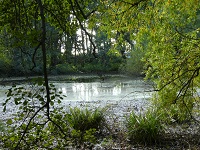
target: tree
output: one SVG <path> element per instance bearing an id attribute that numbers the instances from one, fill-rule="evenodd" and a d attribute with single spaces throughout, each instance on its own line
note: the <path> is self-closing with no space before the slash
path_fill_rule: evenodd
<path id="1" fill-rule="evenodd" d="M 160 101 L 157 104 L 158 108 L 170 110 L 168 114 L 178 121 L 190 119 L 195 104 L 199 104 L 199 98 L 196 90 L 199 88 L 199 73 L 200 67 L 199 58 L 200 54 L 199 47 L 200 45 L 199 40 L 200 21 L 199 14 L 200 4 L 199 0 L 190 0 L 186 1 L 174 0 L 149 0 L 95 1 L 88 0 L 84 1 L 74 0 L 66 0 L 62 1 L 58 0 L 38 0 L 34 1 L 26 0 L 13 1 L 10 0 L 6 1 L 0 1 L 0 25 L 1 33 L 5 32 L 14 51 L 13 54 L 19 54 L 19 52 L 31 54 L 28 61 L 32 60 L 32 68 L 36 67 L 38 63 L 41 63 L 43 75 L 43 79 L 36 79 L 36 84 L 39 90 L 35 94 L 28 92 L 22 87 L 14 87 L 8 90 L 7 95 L 8 97 L 3 105 L 6 111 L 6 104 L 12 101 L 20 108 L 19 118 L 14 118 L 23 122 L 17 128 L 17 134 L 11 129 L 9 133 L 13 133 L 8 139 L 4 139 L 9 146 L 19 150 L 20 147 L 31 148 L 35 148 L 41 139 L 48 139 L 48 141 L 43 141 L 45 146 L 52 146 L 55 140 L 59 146 L 64 146 L 67 141 L 67 128 L 64 122 L 60 121 L 65 117 L 58 112 L 62 109 L 51 109 L 55 102 L 59 104 L 62 98 L 56 91 L 53 85 L 49 85 L 47 68 L 48 64 L 47 33 L 47 26 L 53 27 L 57 32 L 67 36 L 67 42 L 69 42 L 69 48 L 73 47 L 74 40 L 69 38 L 75 34 L 79 27 L 85 32 L 91 44 L 92 53 L 95 59 L 97 57 L 96 50 L 96 46 L 90 33 L 84 28 L 83 21 L 89 21 L 88 23 L 91 28 L 97 23 L 102 31 L 106 31 L 108 38 L 112 38 L 117 40 L 117 49 L 123 52 L 127 45 L 132 45 L 136 41 L 137 48 L 145 52 L 145 56 L 143 59 L 146 65 L 146 72 L 147 78 L 151 78 L 156 84 L 157 93 L 156 98 Z M 56 58 L 52 56 L 51 64 L 55 65 Z M 6 123 L 12 124 L 13 120 L 9 119 Z M 61 135 L 58 139 L 55 139 L 55 134 Z M 45 131 L 49 128 L 52 134 Z M 56 45 L 59 37 L 55 37 Z M 36 60 L 37 56 L 42 62 Z M 56 46 L 51 46 L 57 50 Z"/>
<path id="2" fill-rule="evenodd" d="M 102 22 L 101 21 L 102 29 L 106 29 L 110 36 L 114 37 L 118 32 L 128 33 L 126 32 L 134 31 L 130 38 L 136 41 L 136 46 L 141 50 L 145 52 L 145 57 L 143 58 L 146 68 L 146 77 L 152 79 L 156 84 L 157 95 L 155 99 L 159 100 L 160 108 L 169 110 L 171 117 L 179 121 L 191 118 L 194 107 L 199 104 L 199 100 L 197 90 L 199 87 L 199 72 L 200 68 L 199 59 L 200 54 L 199 51 L 200 42 L 199 32 L 200 26 L 199 21 L 200 21 L 199 17 L 200 1 L 196 0 L 183 1 L 175 0 L 174 1 L 168 0 L 137 0 L 133 1 L 126 0 L 122 1 L 103 1 L 107 10 L 104 14 L 104 18 L 101 18 Z M 121 36 L 122 41 L 126 42 Z M 130 58 L 134 60 L 134 57 Z"/>
<path id="3" fill-rule="evenodd" d="M 34 1 L 24 0 L 20 0 L 18 1 L 0 1 L 1 8 L 0 27 L 2 33 L 5 31 L 11 43 L 10 47 L 14 47 L 17 54 L 20 52 L 30 54 L 31 58 L 27 61 L 32 61 L 32 69 L 37 67 L 38 56 L 43 62 L 38 61 L 42 64 L 43 79 L 37 78 L 33 84 L 38 85 L 38 91 L 34 94 L 21 87 L 13 87 L 7 91 L 7 98 L 4 104 L 4 111 L 6 111 L 6 105 L 13 102 L 19 106 L 19 115 L 17 120 L 21 121 L 19 124 L 13 127 L 15 132 L 11 129 L 10 134 L 13 133 L 10 137 L 7 137 L 5 146 L 12 147 L 13 149 L 28 148 L 34 147 L 34 143 L 37 147 L 37 138 L 42 137 L 46 126 L 56 127 L 63 136 L 64 140 L 66 140 L 66 131 L 64 131 L 64 127 L 59 124 L 55 116 L 59 112 L 56 108 L 52 114 L 51 111 L 51 107 L 56 100 L 59 104 L 62 98 L 56 91 L 53 85 L 49 85 L 47 65 L 48 67 L 48 54 L 49 48 L 57 50 L 58 38 L 55 37 L 56 42 L 50 42 L 56 46 L 47 45 L 47 40 L 52 40 L 47 38 L 47 27 L 50 26 L 63 33 L 68 33 L 73 34 L 79 26 L 83 29 L 82 21 L 88 18 L 96 9 L 94 6 L 92 11 L 88 10 L 85 6 L 90 2 L 90 4 L 94 4 L 92 1 L 85 1 L 81 3 L 77 0 L 55 1 L 49 0 L 45 1 L 39 0 Z M 52 54 L 50 65 L 55 65 L 55 59 Z M 72 22 L 68 22 L 68 18 L 72 15 L 76 17 Z M 13 121 L 12 118 L 6 122 L 11 125 Z M 47 143 L 48 146 L 52 144 L 50 139 Z M 30 140 L 35 136 L 36 136 L 35 140 Z M 95 56 L 95 46 L 93 52 Z M 43 116 L 41 119 L 41 112 Z M 32 135 L 28 132 L 34 133 Z M 27 53 L 27 47 L 29 48 Z M 44 136 L 48 138 L 48 135 Z M 58 140 L 62 140 L 62 138 Z M 89 35 L 89 34 L 85 31 Z"/>

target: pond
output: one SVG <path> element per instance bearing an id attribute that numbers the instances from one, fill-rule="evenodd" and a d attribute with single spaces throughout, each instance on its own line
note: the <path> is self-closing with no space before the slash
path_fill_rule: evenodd
<path id="1" fill-rule="evenodd" d="M 70 83 L 58 82 L 54 82 L 54 85 L 67 96 L 64 100 L 65 101 L 99 101 L 110 100 L 114 101 L 125 100 L 129 100 L 145 98 L 149 98 L 151 94 L 152 86 L 150 82 L 146 82 L 141 79 L 133 79 L 127 78 L 129 79 L 123 78 L 112 78 L 106 80 L 102 82 L 101 81 L 89 82 L 74 82 Z"/>
<path id="2" fill-rule="evenodd" d="M 116 112 L 125 111 L 130 108 L 132 109 L 139 110 L 144 109 L 149 103 L 148 99 L 151 97 L 153 88 L 151 83 L 146 81 L 146 82 L 141 78 L 137 78 L 135 79 L 127 77 L 117 77 L 113 78 L 108 78 L 103 81 L 97 79 L 90 82 L 79 82 L 73 81 L 75 82 L 59 81 L 51 81 L 60 92 L 61 90 L 66 97 L 63 99 L 62 104 L 64 106 L 88 106 L 88 105 L 96 107 L 102 107 L 106 106 L 111 105 L 113 110 Z M 5 92 L 11 86 L 0 86 L 0 103 L 1 106 L 6 97 Z M 4 107 L 0 106 L 0 111 L 2 111 Z M 12 110 L 12 108 L 9 109 Z"/>

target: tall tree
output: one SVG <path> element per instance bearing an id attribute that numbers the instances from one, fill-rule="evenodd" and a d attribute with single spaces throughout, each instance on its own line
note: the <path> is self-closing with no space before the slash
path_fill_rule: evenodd
<path id="1" fill-rule="evenodd" d="M 124 33 L 134 31 L 130 38 L 136 41 L 136 46 L 140 49 L 146 51 L 145 61 L 147 70 L 146 71 L 147 78 L 151 78 L 156 84 L 156 90 L 158 91 L 156 99 L 160 100 L 161 109 L 168 108 L 171 112 L 173 117 L 178 120 L 183 120 L 191 117 L 194 104 L 194 101 L 197 105 L 199 101 L 198 94 L 196 91 L 199 87 L 199 72 L 200 68 L 199 59 L 199 40 L 199 31 L 200 27 L 199 20 L 200 1 L 198 0 L 181 1 L 177 0 L 136 0 L 132 1 L 128 0 L 124 1 L 104 1 L 106 11 L 101 19 L 102 20 L 101 25 L 102 29 L 108 30 L 111 36 L 116 36 L 117 32 Z M 123 34 L 120 38 L 123 40 Z M 143 41 L 146 41 L 145 46 Z"/>

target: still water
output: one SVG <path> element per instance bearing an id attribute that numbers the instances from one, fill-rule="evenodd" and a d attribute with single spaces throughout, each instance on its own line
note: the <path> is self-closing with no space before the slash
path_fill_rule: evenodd
<path id="1" fill-rule="evenodd" d="M 97 81 L 98 82 L 79 83 L 73 82 L 75 83 L 62 83 L 64 82 L 58 83 L 59 82 L 54 83 L 56 87 L 60 92 L 61 90 L 66 97 L 63 101 L 96 101 L 111 100 L 115 101 L 122 100 L 128 100 L 140 98 L 149 98 L 151 95 L 152 86 L 149 82 L 145 82 L 141 79 L 122 79 L 118 79 L 114 78 L 116 79 L 107 79 L 107 80 L 103 82 Z"/>
<path id="2" fill-rule="evenodd" d="M 153 88 L 151 83 L 143 81 L 141 78 L 136 79 L 126 78 L 111 78 L 103 81 L 103 82 L 99 80 L 92 82 L 63 82 L 65 81 L 59 82 L 55 82 L 51 81 L 59 91 L 63 91 L 61 92 L 66 96 L 63 100 L 62 105 L 63 103 L 63 106 L 67 105 L 76 106 L 80 104 L 86 104 L 104 106 L 110 104 L 114 105 L 116 104 L 121 107 L 120 108 L 124 107 L 126 108 L 132 105 L 134 107 L 144 107 L 148 102 L 148 98 L 150 98 L 152 94 L 152 90 Z M 5 93 L 8 88 L 9 90 L 10 86 L 0 86 L 0 111 L 1 113 L 3 109 L 2 104 L 6 97 Z M 13 106 L 10 106 L 10 110 L 12 110 Z M 119 111 L 119 108 L 118 110 L 115 111 Z"/>

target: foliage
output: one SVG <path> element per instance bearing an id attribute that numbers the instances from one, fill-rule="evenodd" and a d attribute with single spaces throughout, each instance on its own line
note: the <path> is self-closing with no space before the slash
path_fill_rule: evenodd
<path id="1" fill-rule="evenodd" d="M 8 128 L 5 134 L 2 139 L 5 147 L 9 148 L 9 147 L 26 149 L 27 148 L 32 148 L 46 146 L 54 146 L 55 139 L 54 135 L 52 131 L 61 127 L 62 126 L 63 130 L 59 130 L 59 132 L 55 132 L 58 134 L 65 129 L 66 130 L 61 123 L 58 125 L 58 121 L 54 122 L 56 115 L 60 110 L 55 108 L 54 113 L 52 111 L 52 116 L 47 116 L 43 115 L 48 112 L 45 108 L 46 104 L 45 97 L 46 97 L 44 83 L 42 78 L 37 78 L 32 80 L 31 85 L 23 86 L 14 86 L 8 90 L 7 95 L 7 99 L 3 104 L 5 113 L 7 109 L 6 105 L 13 106 L 13 110 L 14 112 L 13 116 L 14 118 L 7 120 L 7 124 Z M 60 104 L 63 98 L 61 94 L 57 92 L 53 84 L 50 84 L 50 99 L 51 97 L 50 105 L 52 106 Z M 62 138 L 58 138 L 58 142 L 63 140 Z M 39 145 L 41 141 L 42 145 Z"/>
<path id="2" fill-rule="evenodd" d="M 11 60 L 9 56 L 9 50 L 8 50 L 4 47 L 1 45 L 0 46 L 0 75 L 6 74 L 10 73 L 11 69 Z"/>
<path id="3" fill-rule="evenodd" d="M 120 66 L 120 70 L 124 73 L 134 76 L 141 76 L 144 72 L 144 62 L 141 60 L 143 59 L 145 54 L 144 53 L 142 50 L 136 49 L 132 51 L 131 52 L 130 58 L 128 58 L 126 59 L 126 63 Z"/>
<path id="4" fill-rule="evenodd" d="M 112 49 L 111 49 L 107 52 L 108 60 L 110 60 L 106 63 L 108 64 L 107 67 L 108 65 L 108 70 L 111 71 L 118 71 L 119 67 L 122 62 L 123 59 L 121 55 L 118 50 Z"/>
<path id="5" fill-rule="evenodd" d="M 81 110 L 80 108 L 74 107 L 76 108 L 71 109 L 73 108 L 70 109 L 70 113 L 68 117 L 68 121 L 70 126 L 76 130 L 81 130 L 83 132 L 92 128 L 96 129 L 97 130 L 101 130 L 105 122 L 105 119 L 103 111 L 104 110 L 96 109 L 93 111 L 86 109 L 88 108 Z"/>
<path id="6" fill-rule="evenodd" d="M 102 4 L 98 0 L 94 1 L 88 0 L 83 2 L 78 0 L 74 1 L 71 0 L 55 2 L 51 0 L 43 2 L 45 17 L 46 38 L 45 41 L 46 46 L 47 68 L 53 72 L 52 74 L 62 74 L 69 70 L 73 72 L 81 71 L 71 68 L 73 66 L 79 67 L 78 65 L 86 64 L 86 65 L 92 62 L 86 58 L 96 59 L 98 54 L 99 64 L 106 58 L 100 55 L 105 55 L 110 49 L 112 44 L 110 39 L 106 33 L 100 31 L 97 26 L 89 27 L 87 25 L 90 21 L 90 16 L 97 12 L 98 5 Z M 13 1 L 0 2 L 1 3 L 1 15 L 0 19 L 1 23 L 1 30 L 0 34 L 1 38 L 1 44 L 6 50 L 9 49 L 8 54 L 2 59 L 3 63 L 1 63 L 4 67 L 1 69 L 10 71 L 12 76 L 19 75 L 41 75 L 43 66 L 42 60 L 41 39 L 41 18 L 38 6 L 38 2 L 24 1 L 13 2 Z M 118 68 L 113 61 L 106 59 L 106 63 L 111 64 L 110 70 L 117 70 Z M 87 70 L 87 65 L 83 72 L 89 72 L 92 70 Z M 107 66 L 102 65 L 99 68 L 103 67 L 104 70 Z M 10 60 L 9 64 L 3 60 Z M 63 67 L 67 65 L 70 64 L 70 67 Z M 83 58 L 79 56 L 83 54 Z M 89 31 L 95 31 L 95 35 L 93 32 Z"/>
<path id="7" fill-rule="evenodd" d="M 95 136 L 96 132 L 96 129 L 89 129 L 88 131 L 87 129 L 85 133 L 83 133 L 79 130 L 72 130 L 71 133 L 71 137 L 72 145 L 76 148 L 90 148 L 94 146 L 97 142 L 97 137 Z"/>
<path id="8" fill-rule="evenodd" d="M 145 52 L 145 57 L 143 58 L 145 65 L 145 70 L 146 78 L 150 79 L 155 82 L 158 102 L 162 103 L 160 109 L 169 108 L 173 108 L 172 111 L 176 110 L 177 113 L 184 113 L 179 115 L 182 120 L 190 118 L 192 114 L 193 107 L 193 103 L 198 93 L 196 91 L 199 87 L 199 73 L 200 69 L 199 56 L 200 56 L 199 49 L 199 33 L 200 23 L 199 14 L 200 4 L 199 0 L 180 1 L 176 0 L 172 1 L 168 0 L 159 0 L 155 1 L 149 0 L 140 0 L 136 1 L 118 1 L 114 2 L 108 1 L 104 1 L 104 5 L 107 10 L 102 18 L 100 19 L 101 23 L 101 29 L 107 32 L 112 39 L 118 36 L 118 44 L 128 46 L 129 42 L 125 39 L 124 35 L 129 32 L 130 36 L 130 40 L 135 41 L 137 47 L 143 52 Z"/>
<path id="9" fill-rule="evenodd" d="M 6 127 L 3 121 L 1 119 L 0 122 L 0 132 L 4 132 L 6 128 Z"/>
<path id="10" fill-rule="evenodd" d="M 152 100 L 153 103 L 165 117 L 166 118 L 166 122 L 176 122 L 181 123 L 185 121 L 191 121 L 189 120 L 193 119 L 193 112 L 195 116 L 197 112 L 194 113 L 194 109 L 199 109 L 194 107 L 198 107 L 197 105 L 195 106 L 196 102 L 197 104 L 199 103 L 197 99 L 196 99 L 190 95 L 186 95 L 184 96 L 184 100 L 175 102 L 176 98 L 176 94 L 175 93 L 173 94 L 171 95 L 172 90 L 169 90 L 168 93 L 163 93 L 165 92 L 167 92 L 167 89 L 166 89 L 162 91 L 162 96 L 160 99 L 160 95 L 158 95 L 155 94 L 153 99 Z M 160 94 L 161 94 L 161 92 L 159 93 Z M 173 91 L 175 92 L 175 90 Z"/>
<path id="11" fill-rule="evenodd" d="M 54 74 L 64 74 L 77 72 L 76 69 L 76 67 L 74 65 L 65 63 L 66 64 L 60 64 L 56 65 L 55 69 L 51 70 L 51 73 Z"/>
<path id="12" fill-rule="evenodd" d="M 162 9 L 158 8 L 153 10 L 152 12 L 154 15 L 153 19 L 155 20 L 151 28 L 145 30 L 149 36 L 149 40 L 151 40 L 148 45 L 147 59 L 147 65 L 149 65 L 147 72 L 147 77 L 151 77 L 157 85 L 157 89 L 159 90 L 157 99 L 160 99 L 161 105 L 165 108 L 169 108 L 174 115 L 177 120 L 182 120 L 186 119 L 191 118 L 195 96 L 196 88 L 199 87 L 197 80 L 199 77 L 199 65 L 198 61 L 199 53 L 199 49 L 196 47 L 199 47 L 198 37 L 199 23 L 198 15 L 199 5 L 194 4 L 198 1 L 191 1 L 187 3 L 186 1 L 175 1 L 169 4 L 169 2 L 159 2 L 155 5 L 162 6 Z M 161 14 L 156 14 L 154 11 L 161 11 Z M 171 7 L 176 5 L 179 7 Z M 191 9 L 196 10 L 194 11 L 190 11 Z M 190 27 L 193 26 L 193 29 Z M 183 6 L 187 5 L 187 7 Z"/>
<path id="13" fill-rule="evenodd" d="M 131 142 L 136 142 L 146 144 L 152 144 L 159 140 L 159 138 L 162 132 L 163 126 L 162 128 L 161 119 L 161 115 L 156 112 L 156 111 L 149 110 L 144 114 L 140 114 L 138 115 L 134 112 L 133 111 L 127 119 L 126 125 L 128 130 L 128 136 Z"/>
<path id="14" fill-rule="evenodd" d="M 25 104 L 25 99 L 31 99 L 24 95 L 23 99 L 18 98 L 13 101 L 19 105 L 20 111 L 15 115 L 14 119 L 7 119 L 7 126 L 6 131 L 1 136 L 1 141 L 5 148 L 15 147 L 19 144 L 20 149 L 24 149 L 47 148 L 59 149 L 67 146 L 80 147 L 93 147 L 98 141 L 97 139 L 102 136 L 106 125 L 105 120 L 104 113 L 103 109 L 99 109 L 91 110 L 86 109 L 82 110 L 78 108 L 70 108 L 70 111 L 68 112 L 61 107 L 56 107 L 52 110 L 49 118 L 44 116 L 45 112 L 43 109 L 39 112 L 40 106 L 36 104 L 34 105 Z M 51 106 L 56 106 L 62 97 L 57 93 L 55 100 L 53 95 L 51 96 L 52 100 Z M 19 90 L 23 90 L 20 86 L 7 94 L 9 95 L 15 95 L 17 94 L 20 98 L 20 94 Z M 37 94 L 37 96 L 41 100 L 43 96 L 42 94 L 40 98 Z M 7 102 L 7 104 L 10 100 L 9 97 Z M 19 142 L 22 137 L 23 141 Z M 42 99 L 40 103 L 43 104 Z M 33 118 L 34 114 L 36 116 Z"/>
<path id="15" fill-rule="evenodd" d="M 104 131 L 106 127 L 105 118 L 105 113 L 103 109 L 100 109 L 98 108 L 94 110 L 90 110 L 86 108 L 85 109 L 81 109 L 77 107 L 73 108 L 70 108 L 70 112 L 67 114 L 66 115 L 66 121 L 71 129 L 71 134 L 73 145 L 79 147 L 82 145 L 87 147 L 90 146 L 94 145 L 97 141 L 97 137 L 98 138 L 103 135 L 103 131 Z"/>
<path id="16" fill-rule="evenodd" d="M 54 138 L 55 132 L 48 132 L 48 128 L 52 130 L 58 128 L 62 136 L 57 141 L 58 145 L 64 146 L 63 143 L 69 143 L 65 132 L 69 133 L 68 129 L 63 122 L 59 122 L 58 118 L 64 118 L 56 108 L 54 114 L 53 112 L 55 105 L 61 103 L 62 97 L 56 91 L 53 85 L 49 85 L 47 69 L 51 69 L 55 67 L 56 72 L 63 73 L 73 68 L 78 64 L 88 64 L 90 60 L 86 61 L 78 60 L 80 53 L 96 59 L 99 56 L 98 64 L 85 66 L 89 68 L 100 70 L 108 67 L 111 71 L 117 70 L 118 66 L 122 61 L 119 56 L 115 56 L 115 51 L 123 57 L 124 51 L 132 49 L 136 44 L 143 57 L 143 51 L 145 54 L 144 61 L 146 70 L 145 74 L 156 83 L 156 105 L 161 110 L 167 109 L 170 117 L 178 121 L 182 121 L 192 118 L 195 103 L 200 103 L 197 101 L 200 76 L 199 77 L 200 65 L 199 59 L 200 55 L 199 46 L 200 48 L 200 15 L 200 4 L 199 0 L 157 0 L 97 1 L 88 0 L 84 1 L 74 0 L 58 1 L 48 0 L 44 1 L 40 0 L 34 1 L 23 0 L 13 1 L 9 0 L 7 1 L 0 1 L 0 30 L 1 40 L 0 46 L 1 70 L 7 67 L 16 74 L 21 70 L 20 74 L 32 73 L 26 70 L 30 70 L 44 74 L 44 79 L 37 79 L 37 86 L 30 91 L 23 87 L 18 87 L 14 86 L 7 91 L 7 99 L 3 105 L 6 112 L 7 103 L 14 104 L 18 110 L 14 119 L 7 120 L 7 125 L 10 127 L 8 131 L 9 135 L 4 137 L 5 147 L 12 147 L 26 149 L 31 149 L 37 147 L 50 147 L 54 145 Z M 148 130 L 142 130 L 142 134 L 148 134 L 146 140 L 151 143 L 158 134 L 156 129 L 149 130 L 151 124 L 160 125 L 157 121 L 157 117 L 148 113 L 143 116 L 130 115 L 135 125 L 139 119 L 138 127 L 142 126 Z M 82 140 L 91 138 L 95 142 L 95 138 L 93 135 L 99 128 L 94 127 L 95 130 L 89 128 L 83 129 L 84 136 L 81 134 L 82 130 L 74 129 L 73 136 L 78 137 L 81 135 Z M 132 66 L 133 62 L 139 64 L 140 57 L 135 52 L 133 57 L 128 61 L 128 65 Z M 89 119 L 85 114 L 78 111 L 87 121 L 91 125 Z M 81 29 L 81 41 L 77 34 L 78 29 Z M 37 141 L 33 139 L 37 136 L 42 137 Z M 74 64 L 68 68 L 67 64 L 71 64 L 73 60 Z M 38 141 L 44 139 L 43 144 Z M 60 51 L 65 50 L 63 55 Z M 97 34 L 93 36 L 94 30 Z M 62 64 L 58 61 L 62 59 Z M 147 122 L 148 126 L 143 125 Z M 131 60 L 137 58 L 137 60 Z"/>
<path id="17" fill-rule="evenodd" d="M 88 63 L 84 65 L 85 66 L 81 68 L 80 66 L 80 71 L 85 72 L 89 72 L 87 73 L 93 72 L 102 71 L 106 71 L 106 69 L 102 64 L 98 63 Z"/>

